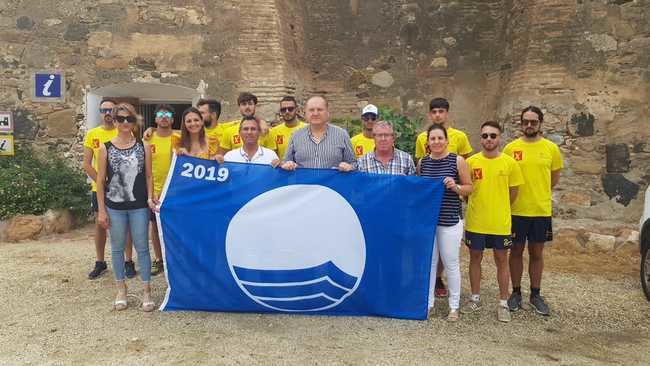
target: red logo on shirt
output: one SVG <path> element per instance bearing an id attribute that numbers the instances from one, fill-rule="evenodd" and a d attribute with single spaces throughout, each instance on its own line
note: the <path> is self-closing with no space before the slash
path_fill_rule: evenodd
<path id="1" fill-rule="evenodd" d="M 355 148 L 357 156 L 358 155 L 362 155 L 363 153 L 363 146 L 356 146 Z"/>
<path id="2" fill-rule="evenodd" d="M 233 143 L 235 144 L 239 144 L 241 143 L 241 139 L 239 135 L 234 135 L 233 138 Z"/>
<path id="3" fill-rule="evenodd" d="M 281 144 L 279 145 L 283 144 L 283 135 L 279 135 L 277 136 L 276 137 L 276 144 Z"/>
<path id="4" fill-rule="evenodd" d="M 95 149 L 100 147 L 100 143 L 99 139 L 95 138 L 92 141 L 93 148 L 95 148 Z"/>
<path id="5" fill-rule="evenodd" d="M 151 146 L 151 153 L 154 154 L 156 153 L 156 145 L 154 144 L 149 145 Z"/>
<path id="6" fill-rule="evenodd" d="M 513 156 L 516 161 L 520 161 L 523 160 L 523 151 L 514 151 L 513 154 Z"/>
<path id="7" fill-rule="evenodd" d="M 482 169 L 483 168 L 474 168 L 473 171 L 473 179 L 476 180 L 480 180 L 483 178 Z"/>

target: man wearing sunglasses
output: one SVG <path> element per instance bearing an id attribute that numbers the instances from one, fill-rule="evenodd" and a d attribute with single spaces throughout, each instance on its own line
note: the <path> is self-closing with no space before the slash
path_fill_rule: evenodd
<path id="1" fill-rule="evenodd" d="M 116 103 L 112 99 L 105 98 L 100 102 L 99 111 L 102 122 L 100 126 L 90 129 L 86 134 L 83 146 L 84 146 L 83 169 L 91 179 L 92 190 L 91 205 L 94 212 L 98 212 L 98 206 L 96 189 L 96 184 L 98 164 L 97 160 L 100 147 L 117 136 L 118 131 L 114 124 L 112 116 L 112 110 Z M 96 261 L 93 269 L 88 275 L 88 279 L 94 279 L 100 276 L 108 268 L 104 257 L 107 236 L 107 232 L 96 220 L 95 231 L 95 239 Z M 128 238 L 125 253 L 127 260 L 125 266 L 127 269 L 127 275 L 131 278 L 135 276 L 135 269 L 132 259 L 132 244 L 130 238 Z"/>
<path id="2" fill-rule="evenodd" d="M 514 158 L 521 168 L 526 184 L 520 187 L 518 198 L 512 206 L 512 224 L 513 246 L 510 252 L 509 261 L 513 291 L 508 303 L 510 311 L 516 311 L 522 307 L 521 281 L 523 270 L 523 253 L 527 241 L 528 243 L 530 285 L 531 285 L 529 301 L 537 313 L 546 316 L 550 315 L 550 309 L 540 294 L 540 288 L 543 270 L 543 251 L 545 242 L 552 241 L 552 189 L 559 182 L 560 172 L 563 167 L 563 163 L 560 151 L 557 145 L 549 140 L 542 137 L 543 112 L 538 107 L 529 106 L 522 111 L 520 116 L 522 136 L 504 147 L 504 153 Z"/>
<path id="3" fill-rule="evenodd" d="M 474 188 L 474 192 L 470 195 L 466 215 L 465 232 L 465 242 L 470 250 L 470 263 L 469 272 L 471 291 L 470 300 L 461 308 L 461 312 L 466 314 L 476 312 L 481 309 L 480 293 L 481 273 L 481 265 L 484 249 L 492 247 L 497 271 L 497 278 L 500 302 L 497 308 L 497 319 L 502 322 L 509 322 L 511 317 L 507 302 L 509 286 L 508 250 L 512 246 L 511 233 L 511 206 L 517 196 L 518 189 L 524 182 L 520 167 L 513 158 L 499 151 L 500 137 L 502 130 L 498 122 L 488 121 L 481 126 L 481 152 L 469 157 L 467 161 Z"/>
<path id="4" fill-rule="evenodd" d="M 263 142 L 263 146 L 275 151 L 279 157 L 283 157 L 286 151 L 290 139 L 294 132 L 305 126 L 305 123 L 297 118 L 297 102 L 295 98 L 291 96 L 284 96 L 280 102 L 280 114 L 282 119 L 282 123 L 272 128 Z"/>
<path id="5" fill-rule="evenodd" d="M 448 151 L 467 159 L 473 151 L 466 133 L 450 126 L 450 122 L 448 118 L 450 107 L 449 101 L 444 98 L 437 97 L 430 100 L 427 116 L 431 124 L 441 124 L 447 131 Z M 416 163 L 420 159 L 429 154 L 428 147 L 427 134 L 426 130 L 419 134 L 416 139 L 416 146 L 415 157 Z M 440 261 L 437 266 L 436 282 L 435 287 L 435 297 L 445 297 L 449 294 L 442 280 L 442 273 L 444 267 Z"/>
<path id="6" fill-rule="evenodd" d="M 362 132 L 352 137 L 351 140 L 356 159 L 358 159 L 369 152 L 374 151 L 375 147 L 375 142 L 373 134 L 373 128 L 378 118 L 378 110 L 376 106 L 368 103 L 362 110 L 361 116 L 362 124 Z"/>
<path id="7" fill-rule="evenodd" d="M 240 148 L 243 144 L 243 140 L 239 133 L 239 127 L 241 122 L 246 117 L 255 117 L 256 111 L 256 107 L 258 103 L 258 98 L 253 94 L 249 92 L 241 92 L 237 101 L 242 118 L 241 119 L 229 122 L 229 126 L 225 128 L 222 137 L 219 142 L 219 154 L 224 156 L 226 152 Z M 260 137 L 262 141 L 267 137 L 269 130 L 267 122 L 263 119 L 259 119 L 261 129 L 261 133 Z"/>
<path id="8" fill-rule="evenodd" d="M 159 205 L 159 199 L 171 165 L 172 155 L 174 140 L 180 138 L 172 129 L 174 118 L 174 109 L 169 105 L 163 104 L 156 106 L 155 113 L 154 112 L 156 128 L 147 142 L 146 147 L 150 149 L 152 164 L 153 191 L 154 195 L 152 199 L 155 205 Z M 161 249 L 160 238 L 158 231 L 155 213 L 150 213 L 152 246 L 154 250 L 154 259 L 152 263 L 151 275 L 157 275 L 164 271 L 164 266 Z"/>

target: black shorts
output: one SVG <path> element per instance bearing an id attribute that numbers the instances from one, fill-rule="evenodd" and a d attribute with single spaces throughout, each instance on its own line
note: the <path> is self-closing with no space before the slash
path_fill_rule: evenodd
<path id="1" fill-rule="evenodd" d="M 552 217 L 534 217 L 512 216 L 512 238 L 514 243 L 517 244 L 533 243 L 540 243 L 549 242 L 553 240 L 552 223 Z"/>
<path id="2" fill-rule="evenodd" d="M 91 195 L 91 207 L 93 211 L 94 212 L 98 212 L 98 208 L 97 193 L 93 191 Z"/>
<path id="3" fill-rule="evenodd" d="M 467 231 L 465 233 L 465 243 L 470 249 L 475 250 L 483 251 L 485 249 L 506 250 L 511 248 L 512 244 L 511 235 L 497 235 L 476 233 Z"/>

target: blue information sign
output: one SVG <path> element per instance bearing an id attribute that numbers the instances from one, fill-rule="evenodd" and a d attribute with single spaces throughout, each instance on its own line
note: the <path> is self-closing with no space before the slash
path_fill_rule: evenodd
<path id="1" fill-rule="evenodd" d="M 59 101 L 64 99 L 64 76 L 59 72 L 38 72 L 34 74 L 33 81 L 33 96 L 35 100 L 46 101 Z"/>

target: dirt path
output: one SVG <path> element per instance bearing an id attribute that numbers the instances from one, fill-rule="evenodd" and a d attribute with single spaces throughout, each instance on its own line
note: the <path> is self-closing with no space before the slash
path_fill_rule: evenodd
<path id="1" fill-rule="evenodd" d="M 209 313 L 160 313 L 144 314 L 136 309 L 138 298 L 129 297 L 129 310 L 119 313 L 111 311 L 113 284 L 110 272 L 94 282 L 87 280 L 86 275 L 94 259 L 89 228 L 36 242 L 0 245 L 0 339 L 0 365 L 127 364 L 233 364 L 256 365 L 281 364 L 472 364 L 585 365 L 603 364 L 644 365 L 650 364 L 650 304 L 642 297 L 638 278 L 638 255 L 632 248 L 614 257 L 607 255 L 577 255 L 556 248 L 549 252 L 544 292 L 555 314 L 543 319 L 529 311 L 515 313 L 512 324 L 501 324 L 495 320 L 496 286 L 491 257 L 486 257 L 483 298 L 486 305 L 480 315 L 462 317 L 460 322 L 451 325 L 442 319 L 446 312 L 446 301 L 437 302 L 437 318 L 424 322 L 374 318 L 357 318 Z M 158 275 L 153 282 L 156 302 L 161 302 L 165 287 L 164 278 Z M 467 294 L 467 276 L 464 272 L 463 295 Z M 138 283 L 130 280 L 131 289 L 139 293 Z M 466 273 L 467 262 L 461 266 Z"/>

